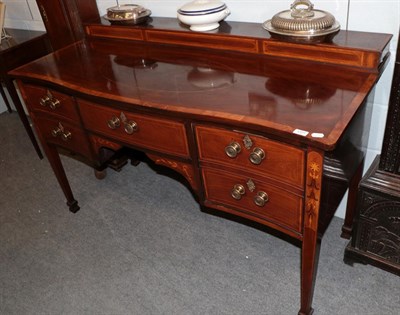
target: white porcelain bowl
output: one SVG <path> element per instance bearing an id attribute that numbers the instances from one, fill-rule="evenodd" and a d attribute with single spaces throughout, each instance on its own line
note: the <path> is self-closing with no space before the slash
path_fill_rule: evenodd
<path id="1" fill-rule="evenodd" d="M 182 6 L 178 11 L 177 16 L 180 21 L 185 24 L 190 25 L 190 29 L 194 31 L 208 31 L 213 30 L 219 27 L 219 22 L 226 18 L 230 14 L 230 10 L 227 8 L 226 4 L 220 1 L 216 0 L 196 0 Z"/>

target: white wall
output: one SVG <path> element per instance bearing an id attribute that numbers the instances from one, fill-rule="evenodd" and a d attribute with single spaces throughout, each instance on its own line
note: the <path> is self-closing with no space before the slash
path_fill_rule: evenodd
<path id="1" fill-rule="evenodd" d="M 367 154 L 366 169 L 381 149 L 384 128 L 386 120 L 392 75 L 400 22 L 400 0 L 312 0 L 316 9 L 328 11 L 332 13 L 340 23 L 343 29 L 362 31 L 388 33 L 394 34 L 394 38 L 391 43 L 392 58 L 388 68 L 385 72 L 377 86 L 373 110 L 373 114 L 370 137 Z M 276 13 L 289 8 L 293 0 L 225 0 L 232 13 L 226 20 L 250 22 L 261 23 L 270 18 Z M 3 0 L 6 5 L 6 18 L 5 25 L 9 27 L 38 30 L 45 30 L 35 0 Z M 142 5 L 151 10 L 153 16 L 176 17 L 176 10 L 190 0 L 143 0 L 132 2 Z M 106 8 L 117 5 L 115 0 L 97 0 L 100 15 L 106 14 Z M 338 209 L 337 216 L 343 217 L 345 210 L 344 203 Z M 132 0 L 119 0 L 119 4 L 130 4 Z"/>

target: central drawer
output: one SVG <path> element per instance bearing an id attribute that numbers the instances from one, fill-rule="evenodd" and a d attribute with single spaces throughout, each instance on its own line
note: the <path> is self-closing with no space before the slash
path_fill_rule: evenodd
<path id="1" fill-rule="evenodd" d="M 182 122 L 129 112 L 95 104 L 84 100 L 78 100 L 78 103 L 84 126 L 88 129 L 92 131 L 113 139 L 135 146 L 186 158 L 190 157 L 185 129 L 185 127 Z"/>

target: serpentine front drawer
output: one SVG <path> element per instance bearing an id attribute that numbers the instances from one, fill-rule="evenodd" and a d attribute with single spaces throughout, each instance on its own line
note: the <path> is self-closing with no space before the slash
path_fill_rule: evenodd
<path id="1" fill-rule="evenodd" d="M 82 100 L 78 100 L 80 111 L 85 127 L 92 131 L 103 135 L 109 138 L 139 147 L 186 158 L 189 158 L 189 152 L 184 123 L 170 119 L 164 119 L 156 117 L 134 113 L 127 111 L 111 108 Z"/>
<path id="2" fill-rule="evenodd" d="M 196 135 L 199 151 L 199 155 L 200 161 L 222 164 L 232 167 L 239 167 L 248 171 L 260 173 L 264 176 L 271 177 L 280 182 L 284 182 L 303 190 L 304 180 L 304 168 L 305 162 L 304 151 L 298 148 L 284 144 L 251 134 L 206 126 L 198 125 L 196 128 Z"/>
<path id="3" fill-rule="evenodd" d="M 61 117 L 66 118 L 72 121 L 79 122 L 80 120 L 79 116 L 77 111 L 75 102 L 71 96 L 49 89 L 38 86 L 26 84 L 23 87 L 23 91 L 26 95 L 25 99 L 28 107 L 31 111 L 35 111 L 48 113 L 53 115 L 57 115 Z"/>
<path id="4" fill-rule="evenodd" d="M 303 198 L 300 196 L 282 189 L 258 179 L 248 177 L 242 174 L 234 174 L 229 172 L 206 167 L 202 169 L 203 179 L 206 197 L 207 201 L 235 208 L 238 211 L 246 214 L 251 217 L 256 217 L 264 221 L 268 226 L 268 222 L 278 225 L 296 232 L 301 233 L 302 221 L 302 210 Z"/>

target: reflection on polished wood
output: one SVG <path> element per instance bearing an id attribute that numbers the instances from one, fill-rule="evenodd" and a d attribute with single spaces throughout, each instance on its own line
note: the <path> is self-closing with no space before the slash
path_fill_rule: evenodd
<path id="1" fill-rule="evenodd" d="M 300 314 L 312 314 L 312 300 L 321 238 L 348 186 L 350 211 L 353 205 L 368 140 L 371 109 L 367 104 L 373 98 L 373 89 L 388 60 L 387 49 L 391 35 L 349 32 L 340 32 L 334 42 L 309 46 L 282 42 L 270 38 L 253 24 L 241 23 L 224 24 L 217 34 L 193 33 L 167 19 L 154 19 L 154 24 L 130 27 L 91 24 L 86 27 L 86 39 L 13 71 L 12 75 L 17 78 L 46 153 L 73 212 L 79 209 L 56 151 L 60 147 L 84 156 L 98 171 L 103 171 L 112 155 L 128 148 L 145 152 L 150 159 L 183 175 L 202 205 L 260 223 L 298 240 L 302 245 Z M 72 134 L 67 141 L 51 135 L 52 128 L 61 124 Z M 40 100 L 50 93 L 61 103 L 55 108 L 40 105 Z M 275 47 L 292 47 L 281 52 L 268 53 Z M 316 54 L 324 57 L 312 61 Z"/>

